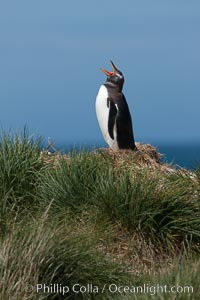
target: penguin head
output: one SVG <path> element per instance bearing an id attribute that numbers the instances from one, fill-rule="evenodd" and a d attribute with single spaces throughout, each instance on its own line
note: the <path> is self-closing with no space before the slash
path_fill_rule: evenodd
<path id="1" fill-rule="evenodd" d="M 116 86 L 117 87 L 121 90 L 122 90 L 124 82 L 124 77 L 121 71 L 117 69 L 112 61 L 110 61 L 112 66 L 112 70 L 111 72 L 106 70 L 102 68 L 101 67 L 101 71 L 105 73 L 107 76 L 107 80 L 106 82 Z"/>

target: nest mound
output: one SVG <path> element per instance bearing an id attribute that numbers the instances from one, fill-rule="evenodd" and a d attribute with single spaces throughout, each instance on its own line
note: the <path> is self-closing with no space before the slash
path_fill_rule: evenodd
<path id="1" fill-rule="evenodd" d="M 163 162 L 162 159 L 163 155 L 159 153 L 157 149 L 153 146 L 149 144 L 145 144 L 137 142 L 136 147 L 137 149 L 133 151 L 131 150 L 121 150 L 115 151 L 109 148 L 99 148 L 89 152 L 93 155 L 99 155 L 104 157 L 106 156 L 110 157 L 113 161 L 114 168 L 119 166 L 125 169 L 130 170 L 135 170 L 147 168 L 153 171 L 159 171 L 167 173 L 173 173 L 180 172 L 183 174 L 190 174 L 193 178 L 194 174 L 188 170 L 169 164 Z M 51 164 L 55 165 L 61 159 L 65 159 L 70 161 L 70 155 L 57 152 L 52 153 L 47 151 L 41 151 L 41 157 L 46 164 Z"/>
<path id="2" fill-rule="evenodd" d="M 138 150 L 142 156 L 145 162 L 146 161 L 152 163 L 154 162 L 155 163 L 161 164 L 161 159 L 163 156 L 163 155 L 159 153 L 155 147 L 149 144 L 136 143 L 136 146 Z"/>
<path id="3" fill-rule="evenodd" d="M 169 164 L 162 161 L 163 154 L 159 153 L 157 149 L 153 146 L 149 144 L 144 144 L 137 142 L 136 145 L 137 150 L 131 151 L 133 150 L 122 150 L 114 151 L 109 148 L 100 148 L 94 151 L 102 155 L 106 155 L 110 156 L 113 160 L 116 167 L 118 166 L 123 167 L 132 171 L 140 169 L 144 169 L 146 168 L 155 172 L 155 171 L 167 173 L 172 174 L 179 173 L 183 174 L 188 175 L 192 178 L 196 177 L 193 172 L 175 165 Z"/>
<path id="4" fill-rule="evenodd" d="M 100 148 L 94 151 L 98 154 L 105 154 L 111 157 L 114 161 L 116 165 L 122 165 L 122 164 L 126 167 L 142 168 L 146 167 L 154 169 L 166 169 L 166 168 L 175 170 L 170 165 L 166 164 L 163 163 L 161 159 L 162 159 L 163 155 L 159 153 L 155 147 L 149 144 L 136 143 L 136 147 L 137 149 L 133 151 L 131 150 L 123 150 L 113 151 L 112 149 L 108 148 Z"/>

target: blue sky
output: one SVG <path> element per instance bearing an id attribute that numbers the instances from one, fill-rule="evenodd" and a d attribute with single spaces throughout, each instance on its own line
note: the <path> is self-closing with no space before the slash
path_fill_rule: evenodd
<path id="1" fill-rule="evenodd" d="M 43 136 L 45 141 L 49 136 L 57 143 L 86 143 L 101 144 L 103 141 L 95 115 L 95 100 L 99 87 L 105 80 L 105 75 L 100 71 L 100 67 L 110 68 L 109 59 L 113 60 L 117 67 L 123 72 L 125 79 L 124 93 L 129 104 L 133 120 L 136 141 L 146 142 L 191 141 L 199 141 L 200 137 L 199 125 L 200 93 L 200 1 L 172 0 L 165 1 L 155 0 L 94 1 L 38 0 L 31 1 L 23 0 L 14 1 L 8 0 L 0 2 L 0 125 L 5 129 L 21 130 L 26 123 L 31 132 L 36 131 Z"/>

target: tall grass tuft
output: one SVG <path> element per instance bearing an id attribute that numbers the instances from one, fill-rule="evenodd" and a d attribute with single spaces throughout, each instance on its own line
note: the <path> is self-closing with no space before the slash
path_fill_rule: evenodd
<path id="1" fill-rule="evenodd" d="M 135 174 L 126 173 L 120 180 L 118 179 L 111 184 L 105 183 L 104 187 L 99 193 L 100 202 L 99 203 L 99 210 L 108 215 L 113 221 L 119 220 L 123 226 L 132 231 L 138 230 L 148 239 L 157 244 L 162 244 L 167 250 L 180 248 L 181 244 L 184 246 L 189 243 L 192 243 L 194 247 L 198 247 L 200 240 L 200 206 L 194 188 L 191 188 L 192 182 L 189 176 L 183 176 L 177 173 L 176 178 L 169 176 L 164 176 L 158 172 L 152 172 L 144 169 L 135 172 Z"/>
<path id="2" fill-rule="evenodd" d="M 34 139 L 33 137 L 29 137 L 27 129 L 25 128 L 23 133 L 12 137 L 11 134 L 3 134 L 0 138 L 0 189 L 1 197 L 8 196 L 16 198 L 25 199 L 29 197 L 34 189 L 35 185 L 36 177 L 36 172 L 40 170 L 43 166 L 42 161 L 40 157 L 41 145 L 41 138 L 39 137 Z"/>
<path id="3" fill-rule="evenodd" d="M 0 284 L 0 298 L 17 300 L 26 299 L 93 299 L 94 295 L 90 292 L 75 294 L 72 289 L 74 284 L 86 286 L 89 284 L 103 288 L 104 284 L 113 283 L 118 283 L 128 284 L 130 277 L 124 273 L 119 265 L 115 264 L 110 261 L 98 251 L 95 241 L 88 232 L 76 233 L 70 223 L 57 222 L 48 216 L 49 207 L 43 215 L 28 223 L 19 225 L 14 224 L 11 231 L 4 240 L 0 242 L 0 275 L 1 279 Z M 69 292 L 64 296 L 60 292 L 45 291 L 42 289 L 37 292 L 37 284 L 44 284 L 48 286 L 55 284 L 69 287 Z M 106 290 L 104 294 L 104 299 L 113 298 Z M 97 299 L 101 299 L 101 292 L 99 297 L 97 294 Z"/>
<path id="4" fill-rule="evenodd" d="M 61 209 L 65 207 L 72 209 L 75 211 L 80 211 L 84 205 L 95 205 L 98 200 L 98 193 L 99 189 L 98 187 L 101 183 L 103 177 L 105 181 L 109 177 L 109 173 L 112 173 L 112 166 L 109 158 L 103 159 L 93 153 L 89 153 L 85 151 L 85 152 L 78 154 L 74 152 L 70 153 L 67 158 L 59 158 L 56 163 L 56 165 L 50 168 L 45 172 L 41 174 L 40 180 L 40 184 L 38 187 L 38 197 L 43 204 L 48 205 L 49 201 L 54 200 L 54 205 Z"/>
<path id="5" fill-rule="evenodd" d="M 67 159 L 58 159 L 57 164 L 54 168 L 49 169 L 46 173 L 42 174 L 41 181 L 39 188 L 39 196 L 42 202 L 54 200 L 55 205 L 62 210 L 65 207 L 78 211 L 83 210 L 88 205 L 99 212 L 99 215 L 105 215 L 114 223 L 119 222 L 130 231 L 138 231 L 153 243 L 158 244 L 162 244 L 166 249 L 173 250 L 189 243 L 198 248 L 198 244 L 200 240 L 200 210 L 199 203 L 197 199 L 193 179 L 188 175 L 177 172 L 175 175 L 168 175 L 158 171 L 144 168 L 125 171 L 113 165 L 108 156 L 99 156 L 89 153 L 81 153 L 83 154 L 73 155 Z"/>
<path id="6" fill-rule="evenodd" d="M 17 134 L 14 136 L 10 133 L 2 133 L 0 137 L 0 207 L 1 229 L 3 228 L 9 213 L 15 212 L 21 210 L 25 207 L 28 209 L 32 209 L 34 205 L 34 197 L 38 174 L 43 167 L 43 163 L 40 157 L 41 145 L 41 138 L 39 137 L 34 138 L 29 136 L 27 128 L 24 128 L 23 134 Z"/>

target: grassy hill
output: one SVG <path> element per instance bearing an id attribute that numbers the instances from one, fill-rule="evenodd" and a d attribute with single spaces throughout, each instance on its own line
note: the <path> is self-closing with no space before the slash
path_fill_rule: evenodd
<path id="1" fill-rule="evenodd" d="M 138 152 L 122 151 L 116 152 L 106 149 L 97 149 L 93 151 L 79 153 L 73 152 L 67 155 L 45 151 L 41 151 L 41 138 L 35 137 L 30 138 L 26 129 L 22 135 L 1 134 L 0 144 L 0 299 L 11 299 L 15 300 L 30 299 L 96 299 L 149 299 L 151 295 L 156 295 L 156 299 L 199 299 L 200 295 L 199 281 L 200 271 L 200 169 L 192 172 L 161 163 L 159 154 L 153 146 L 137 144 Z"/>

